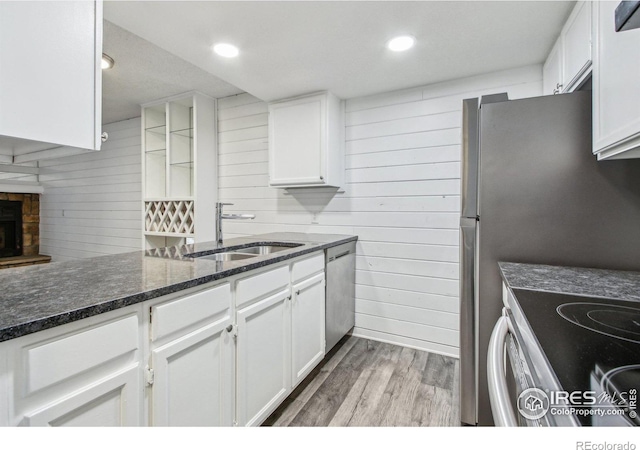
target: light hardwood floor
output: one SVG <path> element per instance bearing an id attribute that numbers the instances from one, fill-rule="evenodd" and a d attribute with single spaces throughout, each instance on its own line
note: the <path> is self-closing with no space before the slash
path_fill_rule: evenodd
<path id="1" fill-rule="evenodd" d="M 264 426 L 459 426 L 459 361 L 454 358 L 350 336 L 344 338 L 279 408 L 265 421 Z"/>

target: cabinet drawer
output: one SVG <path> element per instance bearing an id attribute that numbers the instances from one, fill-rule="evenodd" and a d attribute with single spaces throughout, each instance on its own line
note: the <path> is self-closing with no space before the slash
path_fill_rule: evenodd
<path id="1" fill-rule="evenodd" d="M 325 267 L 324 252 L 323 252 L 308 258 L 297 262 L 293 264 L 292 273 L 292 278 L 293 284 L 303 279 L 320 272 L 324 270 Z"/>
<path id="2" fill-rule="evenodd" d="M 286 289 L 289 284 L 289 266 L 285 266 L 257 275 L 237 281 L 236 298 L 236 306 L 238 307 L 252 301 L 266 296 L 279 290 Z"/>
<path id="3" fill-rule="evenodd" d="M 190 327 L 199 323 L 208 321 L 228 310 L 231 306 L 231 292 L 229 283 L 225 283 L 219 286 L 161 304 L 152 307 L 151 337 L 154 341 Z"/>
<path id="4" fill-rule="evenodd" d="M 71 334 L 66 334 L 57 339 L 25 348 L 24 353 L 27 386 L 26 393 L 31 393 L 52 385 L 99 366 L 109 361 L 138 349 L 138 318 L 135 314 L 112 322 Z"/>

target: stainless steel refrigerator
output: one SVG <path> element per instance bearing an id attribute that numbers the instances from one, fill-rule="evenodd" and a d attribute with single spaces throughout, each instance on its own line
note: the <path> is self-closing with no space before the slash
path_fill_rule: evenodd
<path id="1" fill-rule="evenodd" d="M 503 261 L 629 270 L 640 270 L 640 160 L 596 161 L 591 149 L 591 92 L 576 93 L 508 101 L 498 97 L 465 100 L 463 110 L 462 190 L 461 195 L 460 345 L 461 421 L 467 424 L 491 425 L 492 420 L 486 382 L 486 355 L 491 330 L 500 314 L 502 303 L 501 281 L 497 263 Z"/>

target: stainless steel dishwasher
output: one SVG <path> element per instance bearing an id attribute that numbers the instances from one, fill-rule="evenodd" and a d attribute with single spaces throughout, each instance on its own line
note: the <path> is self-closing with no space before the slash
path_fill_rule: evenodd
<path id="1" fill-rule="evenodd" d="M 325 351 L 329 352 L 338 342 L 344 336 L 354 327 L 355 321 L 355 252 L 356 242 L 354 241 L 326 249 L 325 259 L 326 269 L 326 317 L 325 332 L 326 346 Z"/>

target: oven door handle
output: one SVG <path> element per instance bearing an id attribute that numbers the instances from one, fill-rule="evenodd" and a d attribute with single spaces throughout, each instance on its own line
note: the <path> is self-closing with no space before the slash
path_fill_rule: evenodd
<path id="1" fill-rule="evenodd" d="M 504 315 L 497 321 L 490 338 L 487 361 L 487 370 L 489 394 L 492 413 L 496 426 L 518 426 L 517 419 L 512 407 L 507 387 L 505 367 L 505 354 L 504 349 L 507 335 L 510 331 L 511 326 L 508 318 Z"/>

